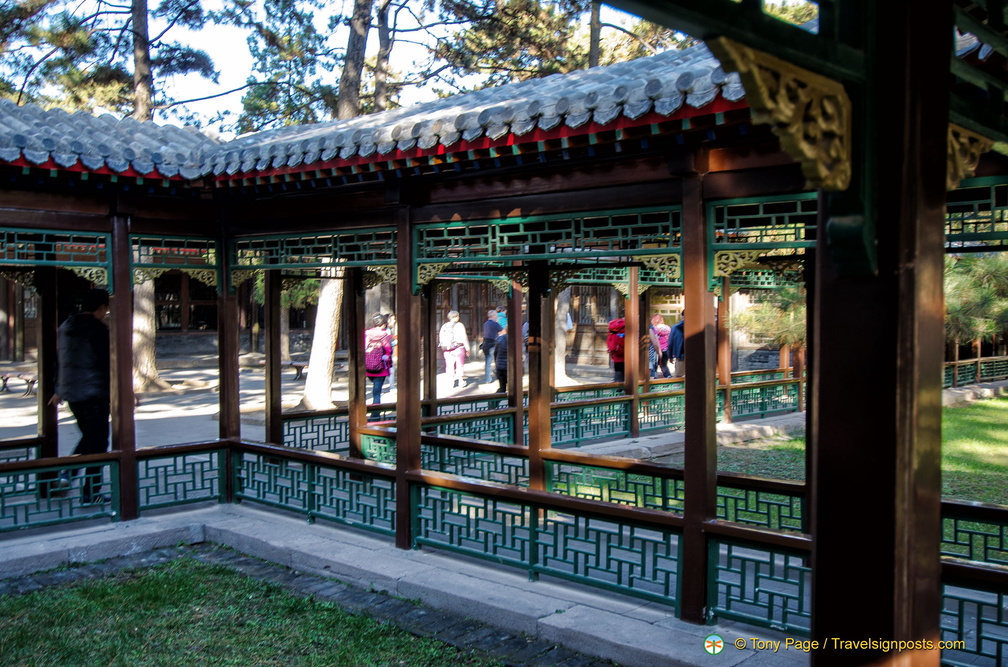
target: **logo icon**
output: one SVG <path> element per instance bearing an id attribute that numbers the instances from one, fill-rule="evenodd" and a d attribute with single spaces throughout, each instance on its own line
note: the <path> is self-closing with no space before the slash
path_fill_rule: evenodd
<path id="1" fill-rule="evenodd" d="M 706 637 L 704 641 L 704 649 L 708 654 L 715 655 L 721 653 L 724 649 L 724 641 L 720 635 L 712 634 Z"/>

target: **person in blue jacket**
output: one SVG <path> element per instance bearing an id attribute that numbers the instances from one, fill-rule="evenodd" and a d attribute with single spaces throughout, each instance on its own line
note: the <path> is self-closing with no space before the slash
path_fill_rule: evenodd
<path id="1" fill-rule="evenodd" d="M 682 311 L 681 318 L 672 328 L 669 338 L 668 355 L 673 364 L 673 377 L 683 377 L 684 373 L 684 331 L 685 311 Z"/>

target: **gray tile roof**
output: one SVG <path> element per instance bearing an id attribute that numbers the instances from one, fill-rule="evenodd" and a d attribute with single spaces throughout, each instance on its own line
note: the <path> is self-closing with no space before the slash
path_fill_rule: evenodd
<path id="1" fill-rule="evenodd" d="M 255 173 L 275 169 L 306 169 L 315 164 L 354 159 L 379 160 L 398 151 L 436 152 L 464 141 L 497 140 L 512 133 L 519 140 L 538 129 L 546 132 L 565 125 L 573 135 L 590 122 L 606 125 L 621 118 L 632 122 L 652 113 L 667 116 L 688 108 L 701 109 L 720 96 L 734 103 L 745 96 L 737 74 L 727 74 L 703 44 L 682 51 L 662 53 L 651 57 L 462 94 L 430 102 L 346 120 L 268 130 L 220 143 L 193 129 L 87 114 L 52 110 L 0 100 L 0 162 L 133 175 L 157 174 L 185 179 Z"/>

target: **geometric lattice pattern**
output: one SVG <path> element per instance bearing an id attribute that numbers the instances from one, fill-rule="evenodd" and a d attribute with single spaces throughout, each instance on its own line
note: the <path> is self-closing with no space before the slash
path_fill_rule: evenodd
<path id="1" fill-rule="evenodd" d="M 185 271 L 205 284 L 219 288 L 217 241 L 210 239 L 205 239 L 165 236 L 151 236 L 131 235 L 132 257 L 132 267 L 134 274 L 139 270 L 141 274 L 146 273 L 146 277 L 155 277 L 168 270 L 177 269 Z"/>
<path id="2" fill-rule="evenodd" d="M 138 477 L 138 499 L 140 511 L 195 502 L 222 500 L 223 476 L 228 472 L 223 464 L 225 454 L 224 450 L 207 450 L 199 453 L 173 454 L 159 457 L 143 458 L 137 461 Z"/>
<path id="3" fill-rule="evenodd" d="M 309 521 L 322 518 L 387 534 L 394 534 L 395 492 L 393 480 L 346 470 L 333 466 L 287 460 L 275 456 L 244 452 L 238 457 L 235 490 L 235 498 L 261 503 L 306 515 Z"/>
<path id="4" fill-rule="evenodd" d="M 306 417 L 299 416 L 295 418 L 284 416 L 282 421 L 283 427 L 283 445 L 288 447 L 345 454 L 349 448 L 349 431 L 347 411 L 344 407 L 342 410 Z"/>
<path id="5" fill-rule="evenodd" d="M 761 527 L 772 530 L 806 532 L 807 528 L 804 522 L 804 496 L 781 493 L 774 493 L 758 489 L 747 489 L 719 485 L 717 491 L 717 517 L 722 520 Z"/>
<path id="6" fill-rule="evenodd" d="M 533 574 L 545 573 L 669 604 L 675 604 L 678 539 L 674 532 L 642 527 L 581 513 L 544 511 L 530 505 L 478 497 L 451 490 L 423 487 L 418 490 L 416 543 L 459 552 L 526 569 Z"/>
<path id="7" fill-rule="evenodd" d="M 764 416 L 775 413 L 798 411 L 798 387 L 801 381 L 796 379 L 762 384 L 741 386 L 733 385 L 731 392 L 731 408 L 733 417 Z"/>
<path id="8" fill-rule="evenodd" d="M 4 446 L 0 447 L 0 463 L 9 463 L 19 461 L 35 460 L 39 458 L 40 445 L 34 444 L 20 446 Z"/>
<path id="9" fill-rule="evenodd" d="M 1008 662 L 1008 594 L 1003 590 L 985 590 L 981 588 L 944 584 L 943 589 L 943 603 L 940 623 L 942 640 L 964 642 L 961 648 L 943 650 L 941 664 L 959 667 L 1004 667 Z"/>
<path id="10" fill-rule="evenodd" d="M 118 504 L 118 462 L 89 463 L 89 468 L 98 468 L 92 473 L 69 466 L 47 466 L 21 471 L 0 473 L 0 532 L 37 527 L 103 517 L 115 517 Z M 89 480 L 102 485 L 102 490 L 112 496 L 112 503 L 84 506 L 81 502 L 81 495 L 85 482 Z M 60 492 L 55 489 L 55 481 L 61 472 L 67 472 L 72 477 L 71 488 Z"/>
<path id="11" fill-rule="evenodd" d="M 504 414 L 490 415 L 484 413 L 468 418 L 453 415 L 449 416 L 441 416 L 423 419 L 423 427 L 425 431 L 433 431 L 440 435 L 465 437 L 467 439 L 480 440 L 505 444 L 515 444 L 514 413 L 510 412 Z"/>
<path id="12" fill-rule="evenodd" d="M 642 433 L 655 430 L 681 429 L 684 425 L 685 417 L 685 395 L 678 384 L 662 385 L 665 389 L 671 388 L 675 389 L 666 393 L 651 392 L 643 395 L 640 401 L 639 418 L 639 428 Z"/>
<path id="13" fill-rule="evenodd" d="M 312 235 L 275 235 L 239 238 L 231 241 L 232 266 L 239 269 L 268 268 L 333 268 L 339 266 L 363 267 L 394 264 L 396 257 L 395 227 L 371 227 L 351 231 Z"/>
<path id="14" fill-rule="evenodd" d="M 944 517 L 943 522 L 943 532 L 941 544 L 941 554 L 971 561 L 1008 566 L 1008 521 L 997 522 L 955 517 Z"/>
<path id="15" fill-rule="evenodd" d="M 962 187 L 948 193 L 946 209 L 945 246 L 947 251 L 954 251 L 985 248 L 997 249 L 1008 244 L 1008 185 L 982 182 L 972 187 Z"/>
<path id="16" fill-rule="evenodd" d="M 23 267 L 52 266 L 74 270 L 100 286 L 111 288 L 111 243 L 109 234 L 89 232 L 62 232 L 3 228 L 0 231 L 0 266 L 18 266 Z"/>
<path id="17" fill-rule="evenodd" d="M 754 249 L 798 248 L 815 246 L 818 204 L 815 193 L 791 195 L 783 201 L 779 197 L 727 200 L 708 204 L 708 218 L 712 249 L 729 247 L 737 249 L 743 246 Z"/>
<path id="18" fill-rule="evenodd" d="M 748 545 L 715 539 L 711 543 L 709 561 L 711 591 L 709 595 L 710 613 L 718 618 L 745 621 L 759 626 L 775 628 L 806 636 L 810 630 L 811 606 L 811 571 L 806 555 L 771 549 L 761 545 Z"/>
<path id="19" fill-rule="evenodd" d="M 443 445 L 424 443 L 421 447 L 421 463 L 423 469 L 443 473 L 523 487 L 527 487 L 529 483 L 528 462 L 527 458 L 503 455 L 489 452 L 475 451 Z"/>
<path id="20" fill-rule="evenodd" d="M 615 469 L 551 461 L 546 461 L 549 491 L 574 497 L 658 510 L 678 512 L 683 511 L 684 487 L 681 471 L 670 469 L 668 478 L 635 473 L 628 473 Z"/>
<path id="21" fill-rule="evenodd" d="M 554 446 L 573 444 L 579 446 L 582 441 L 614 436 L 629 436 L 628 399 L 607 399 L 603 402 L 580 403 L 560 406 L 554 405 L 551 411 L 551 438 Z"/>
<path id="22" fill-rule="evenodd" d="M 578 513 L 548 511 L 535 534 L 539 552 L 535 569 L 539 573 L 548 574 L 672 605 L 676 605 L 679 538 L 675 531 L 646 527 Z"/>
<path id="23" fill-rule="evenodd" d="M 415 230 L 417 261 L 423 263 L 501 260 L 562 258 L 566 259 L 663 254 L 678 249 L 681 215 L 679 210 L 665 207 L 619 211 L 603 211 L 584 216 L 554 215 L 528 216 L 503 219 L 416 225 Z"/>

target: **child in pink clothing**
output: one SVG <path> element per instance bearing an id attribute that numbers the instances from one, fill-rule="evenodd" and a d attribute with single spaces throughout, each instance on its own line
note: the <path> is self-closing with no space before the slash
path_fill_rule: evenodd
<path id="1" fill-rule="evenodd" d="M 671 327 L 664 323 L 663 317 L 656 312 L 651 319 L 651 325 L 649 333 L 651 344 L 651 352 L 654 359 L 654 364 L 652 370 L 652 377 L 660 370 L 662 377 L 667 378 L 671 377 L 671 373 L 668 365 L 669 360 L 668 349 L 668 345 L 671 332 Z"/>

